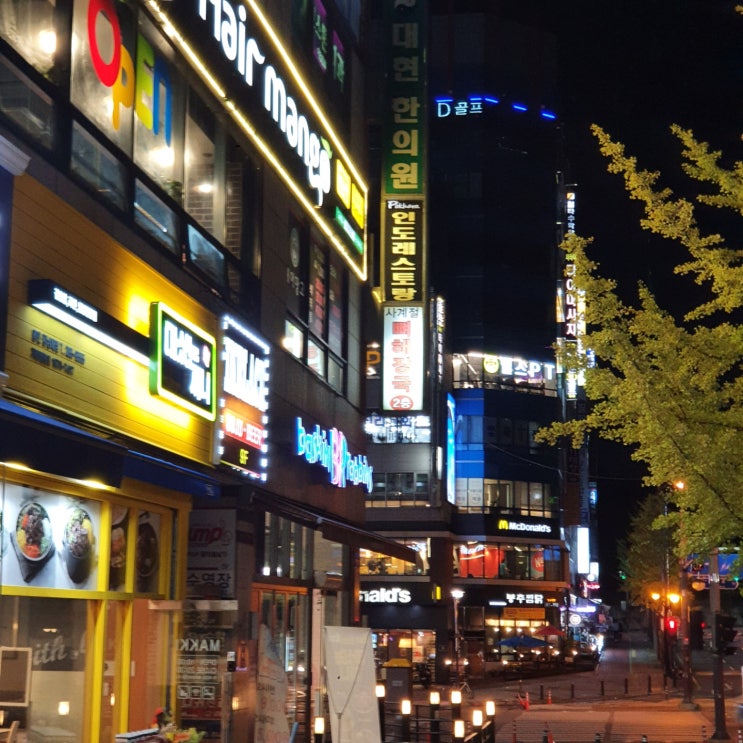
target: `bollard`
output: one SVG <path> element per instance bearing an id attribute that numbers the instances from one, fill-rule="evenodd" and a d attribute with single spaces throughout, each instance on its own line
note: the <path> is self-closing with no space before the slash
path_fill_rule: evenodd
<path id="1" fill-rule="evenodd" d="M 627 694 L 628 694 L 629 688 L 629 683 L 628 678 L 625 678 L 624 681 L 624 693 Z"/>
<path id="2" fill-rule="evenodd" d="M 705 726 L 702 726 L 702 743 L 707 743 L 707 739 L 706 728 Z M 739 730 L 739 734 L 740 736 L 740 732 Z"/>
<path id="3" fill-rule="evenodd" d="M 518 743 L 517 739 L 516 724 L 514 720 L 512 727 L 512 743 Z"/>
<path id="4" fill-rule="evenodd" d="M 595 734 L 594 743 L 601 743 L 601 734 L 597 732 L 597 733 Z"/>
<path id="5" fill-rule="evenodd" d="M 604 682 L 603 678 L 600 682 L 600 695 L 603 697 L 605 694 Z"/>
<path id="6" fill-rule="evenodd" d="M 571 699 L 574 699 L 575 697 L 575 684 L 571 683 Z"/>
<path id="7" fill-rule="evenodd" d="M 543 701 L 544 699 L 544 688 L 543 684 L 540 684 L 539 690 L 540 696 L 540 701 Z"/>
<path id="8" fill-rule="evenodd" d="M 641 739 L 641 743 L 648 743 L 648 739 L 646 735 L 642 735 Z"/>
<path id="9" fill-rule="evenodd" d="M 547 730 L 546 723 L 543 732 L 542 739 L 542 743 L 549 743 L 548 731 Z"/>
<path id="10" fill-rule="evenodd" d="M 525 709 L 528 710 L 530 705 L 530 702 L 529 693 L 527 690 L 525 697 L 526 701 L 526 705 Z"/>
<path id="11" fill-rule="evenodd" d="M 650 694 L 652 693 L 652 678 L 650 674 L 648 674 L 647 681 L 647 693 Z"/>
<path id="12" fill-rule="evenodd" d="M 552 704 L 552 695 L 551 690 L 548 690 L 547 704 Z"/>
<path id="13" fill-rule="evenodd" d="M 743 731 L 739 728 L 738 727 L 737 735 L 737 739 L 738 743 L 742 743 L 743 741 Z"/>

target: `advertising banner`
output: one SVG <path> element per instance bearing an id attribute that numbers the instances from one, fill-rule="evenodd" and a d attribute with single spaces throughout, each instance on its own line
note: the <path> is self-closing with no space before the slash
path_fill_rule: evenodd
<path id="1" fill-rule="evenodd" d="M 371 632 L 368 628 L 327 626 L 323 628 L 326 666 L 326 681 L 328 693 L 332 739 L 334 743 L 380 743 L 381 739 L 377 701 L 375 694 L 376 679 Z"/>

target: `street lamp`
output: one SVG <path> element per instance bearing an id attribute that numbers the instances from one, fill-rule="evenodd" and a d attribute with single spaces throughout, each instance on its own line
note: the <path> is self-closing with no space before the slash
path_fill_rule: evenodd
<path id="1" fill-rule="evenodd" d="M 464 590 L 457 588 L 451 589 L 451 595 L 453 600 L 454 622 L 454 634 L 455 656 L 455 669 L 457 683 L 460 679 L 460 639 L 459 634 L 458 611 L 459 603 L 464 595 Z"/>

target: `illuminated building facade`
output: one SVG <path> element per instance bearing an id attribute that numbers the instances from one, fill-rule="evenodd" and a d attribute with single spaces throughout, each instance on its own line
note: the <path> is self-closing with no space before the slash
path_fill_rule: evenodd
<path id="1" fill-rule="evenodd" d="M 322 700 L 322 626 L 358 624 L 356 553 L 361 546 L 405 560 L 414 556 L 408 549 L 361 528 L 373 471 L 366 459 L 362 414 L 364 373 L 361 319 L 368 269 L 363 70 L 358 45 L 363 22 L 360 2 L 257 3 L 252 0 L 28 0 L 2 3 L 0 18 L 0 313 L 2 532 L 0 571 L 0 645 L 22 659 L 4 721 L 17 717 L 28 732 L 53 727 L 59 736 L 86 743 L 110 741 L 120 732 L 150 729 L 156 708 L 170 708 L 179 724 L 209 731 L 206 740 L 219 740 L 227 725 L 234 740 L 264 740 L 296 728 L 296 740 L 308 740 L 312 713 Z M 259 675 L 274 670 L 287 680 L 266 699 Z"/>
<path id="2" fill-rule="evenodd" d="M 424 156 L 426 213 L 425 244 L 427 331 L 420 354 L 429 368 L 422 401 L 397 413 L 384 393 L 386 357 L 399 351 L 383 332 L 370 352 L 367 432 L 375 485 L 368 502 L 368 526 L 411 546 L 419 556 L 415 565 L 361 553 L 362 611 L 377 636 L 379 661 L 400 657 L 430 665 L 440 682 L 446 681 L 455 655 L 461 655 L 472 675 L 490 674 L 510 656 L 501 641 L 552 624 L 561 634 L 545 638 L 542 653 L 562 652 L 568 628 L 574 550 L 563 520 L 564 462 L 560 452 L 534 442 L 535 431 L 564 415 L 564 378 L 553 349 L 558 334 L 555 293 L 563 271 L 557 244 L 564 213 L 561 184 L 561 135 L 557 104 L 555 39 L 498 4 L 486 2 L 413 3 L 427 17 L 427 63 L 420 86 L 425 89 L 426 123 Z M 383 111 L 379 118 L 382 194 L 386 183 L 386 119 Z M 391 77 L 410 73 L 401 50 L 393 48 Z M 390 148 L 402 173 L 406 151 L 401 133 Z M 390 19 L 379 13 L 380 48 L 389 35 Z M 391 22 L 393 31 L 411 24 L 400 7 Z M 395 255 L 395 242 L 382 232 L 381 251 Z M 389 296 L 382 275 L 382 296 Z"/>

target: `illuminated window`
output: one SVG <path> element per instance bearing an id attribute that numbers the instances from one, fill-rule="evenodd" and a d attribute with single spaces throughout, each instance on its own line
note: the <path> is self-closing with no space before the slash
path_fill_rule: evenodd
<path id="1" fill-rule="evenodd" d="M 184 183 L 183 204 L 187 212 L 212 234 L 219 239 L 223 238 L 224 222 L 216 213 L 217 184 L 215 174 L 215 123 L 213 115 L 196 95 L 192 94 L 189 98 L 188 113 L 186 120 Z"/>
<path id="2" fill-rule="evenodd" d="M 0 36 L 4 39 L 30 63 L 39 72 L 50 77 L 54 66 L 54 57 L 57 46 L 57 36 L 54 22 L 55 0 L 23 0 L 23 2 L 3 2 L 0 14 Z"/>

